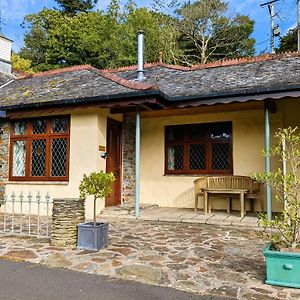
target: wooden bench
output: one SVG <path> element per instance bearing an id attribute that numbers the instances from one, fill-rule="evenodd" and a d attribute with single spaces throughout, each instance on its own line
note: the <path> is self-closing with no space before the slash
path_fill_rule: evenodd
<path id="1" fill-rule="evenodd" d="M 203 177 L 199 178 L 194 181 L 195 205 L 195 211 L 198 207 L 199 197 L 203 195 L 204 201 L 204 213 L 211 212 L 211 203 L 209 195 L 211 194 L 228 195 L 227 212 L 230 213 L 231 209 L 232 196 L 239 195 L 240 203 L 240 210 L 242 218 L 245 214 L 245 200 L 250 200 L 251 210 L 254 211 L 254 201 L 257 200 L 259 201 L 259 211 L 262 211 L 263 207 L 262 201 L 263 201 L 262 188 L 263 188 L 262 184 L 257 182 L 249 177 L 245 176 L 211 176 Z"/>

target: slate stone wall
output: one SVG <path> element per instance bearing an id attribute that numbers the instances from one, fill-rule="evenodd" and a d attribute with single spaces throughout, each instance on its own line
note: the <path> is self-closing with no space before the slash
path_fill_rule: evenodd
<path id="1" fill-rule="evenodd" d="M 2 201 L 5 193 L 5 185 L 8 180 L 9 172 L 9 149 L 10 129 L 10 123 L 6 120 L 0 120 L 0 202 Z"/>
<path id="2" fill-rule="evenodd" d="M 77 198 L 64 198 L 60 199 L 53 199 L 52 224 L 51 237 L 51 241 L 52 245 L 59 247 L 72 247 L 76 246 L 77 242 L 77 225 L 85 222 L 85 201 Z"/>
<path id="3" fill-rule="evenodd" d="M 124 114 L 123 120 L 122 143 L 123 153 L 122 157 L 123 163 L 123 201 L 125 206 L 129 208 L 134 206 L 135 196 L 135 116 L 131 116 Z"/>

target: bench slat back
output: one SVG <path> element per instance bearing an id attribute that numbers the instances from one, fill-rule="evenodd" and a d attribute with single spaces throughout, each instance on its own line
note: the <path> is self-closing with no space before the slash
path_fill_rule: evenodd
<path id="1" fill-rule="evenodd" d="M 207 188 L 208 189 L 226 189 L 230 190 L 235 189 L 243 189 L 247 190 L 251 193 L 252 192 L 261 192 L 262 190 L 262 184 L 259 183 L 249 177 L 245 176 L 210 176 L 208 177 L 201 177 L 197 179 L 194 181 L 194 185 L 195 193 L 201 193 L 203 189 Z"/>

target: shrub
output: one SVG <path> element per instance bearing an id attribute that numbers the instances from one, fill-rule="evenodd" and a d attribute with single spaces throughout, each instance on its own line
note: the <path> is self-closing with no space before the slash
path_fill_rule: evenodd
<path id="1" fill-rule="evenodd" d="M 261 215 L 260 223 L 264 229 L 263 235 L 271 241 L 273 248 L 295 248 L 300 245 L 300 198 L 299 200 L 300 186 L 299 170 L 300 164 L 300 134 L 297 130 L 297 127 L 293 128 L 290 127 L 285 129 L 279 129 L 275 136 L 277 139 L 277 145 L 270 149 L 270 153 L 265 153 L 265 156 L 273 156 L 278 157 L 279 161 L 286 163 L 286 173 L 283 168 L 278 168 L 276 172 L 266 173 L 257 173 L 253 175 L 253 178 L 261 182 L 267 183 L 273 188 L 276 193 L 276 198 L 284 206 L 280 216 L 276 216 L 270 221 L 265 213 Z"/>
<path id="2" fill-rule="evenodd" d="M 94 196 L 94 213 L 93 215 L 94 225 L 96 225 L 96 203 L 97 199 L 101 199 L 104 200 L 104 198 L 112 191 L 111 186 L 115 179 L 114 175 L 111 173 L 106 173 L 102 171 L 98 172 L 94 172 L 89 175 L 84 174 L 83 178 L 80 183 L 79 189 L 80 193 L 80 198 L 85 200 L 88 195 L 90 195 Z"/>

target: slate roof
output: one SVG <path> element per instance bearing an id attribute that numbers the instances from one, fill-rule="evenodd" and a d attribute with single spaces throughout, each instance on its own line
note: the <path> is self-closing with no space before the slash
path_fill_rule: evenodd
<path id="1" fill-rule="evenodd" d="M 28 107 L 76 103 L 85 103 L 93 101 L 106 102 L 117 100 L 121 102 L 127 99 L 134 99 L 159 98 L 165 100 L 170 106 L 182 102 L 201 100 L 203 104 L 214 104 L 220 102 L 226 103 L 236 101 L 263 100 L 272 93 L 278 98 L 284 98 L 289 91 L 291 97 L 300 97 L 300 53 L 291 53 L 278 55 L 268 55 L 242 59 L 226 61 L 194 66 L 190 68 L 168 65 L 161 63 L 145 65 L 145 72 L 146 80 L 141 82 L 136 81 L 136 66 L 129 67 L 112 70 L 99 70 L 87 65 L 83 66 L 76 66 L 59 70 L 54 70 L 22 77 L 0 89 L 0 109 L 5 110 Z"/>
<path id="2" fill-rule="evenodd" d="M 4 74 L 0 73 L 0 87 L 6 83 L 13 79 L 13 76 L 11 76 Z"/>
<path id="3" fill-rule="evenodd" d="M 90 99 L 96 99 L 108 100 L 111 96 L 116 97 L 121 97 L 125 94 L 131 95 L 133 91 L 140 90 L 146 90 L 149 86 L 136 83 L 124 85 L 128 82 L 111 74 L 109 74 L 98 70 L 88 65 L 80 66 L 67 68 L 60 70 L 51 71 L 26 77 L 16 80 L 2 89 L 0 89 L 0 106 L 2 110 L 8 107 L 20 108 L 24 107 L 28 107 L 34 104 L 40 106 L 52 104 L 61 104 L 81 102 Z"/>
<path id="4" fill-rule="evenodd" d="M 145 83 L 158 85 L 160 90 L 170 97 L 170 100 L 177 100 L 185 97 L 199 95 L 223 95 L 250 91 L 269 90 L 280 88 L 286 90 L 290 87 L 300 86 L 300 53 L 276 57 L 273 59 L 259 60 L 251 59 L 231 61 L 222 65 L 218 63 L 214 64 L 197 66 L 190 68 L 177 68 L 173 66 L 165 65 L 152 65 L 145 69 L 145 74 L 146 78 Z M 114 71 L 117 75 L 129 80 L 136 78 L 136 71 L 123 69 Z"/>

